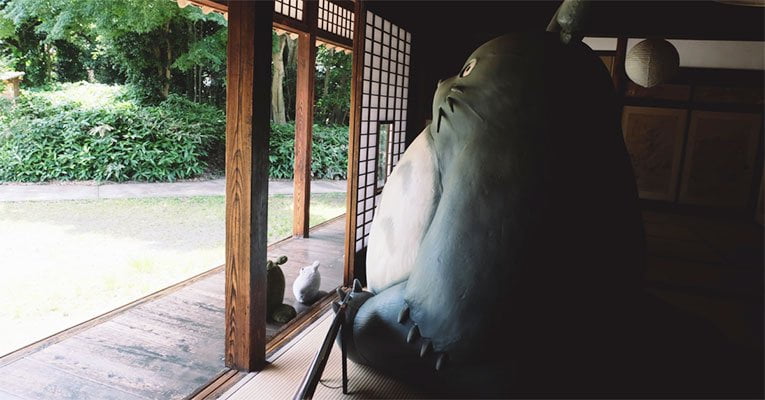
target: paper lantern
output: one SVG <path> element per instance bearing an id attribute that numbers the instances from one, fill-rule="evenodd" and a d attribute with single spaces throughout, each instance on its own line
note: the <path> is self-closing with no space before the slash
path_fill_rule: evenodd
<path id="1" fill-rule="evenodd" d="M 643 87 L 649 88 L 668 81 L 676 74 L 679 68 L 679 54 L 673 45 L 664 39 L 647 39 L 640 42 L 629 50 L 626 56 L 625 65 L 626 74 L 635 83 Z"/>

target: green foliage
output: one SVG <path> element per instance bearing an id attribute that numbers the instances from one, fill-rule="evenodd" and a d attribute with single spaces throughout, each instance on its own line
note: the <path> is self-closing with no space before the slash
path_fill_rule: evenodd
<path id="1" fill-rule="evenodd" d="M 215 69 L 225 69 L 226 63 L 227 29 L 221 29 L 213 34 L 191 44 L 188 51 L 177 58 L 173 64 L 173 67 L 184 72 L 191 70 L 194 66 L 203 65 L 211 66 Z"/>
<path id="2" fill-rule="evenodd" d="M 222 102 L 223 84 L 222 80 L 200 84 L 205 75 L 222 74 L 225 69 L 225 45 L 225 20 L 218 14 L 205 15 L 196 7 L 179 8 L 175 1 L 162 0 L 0 0 L 0 37 L 16 54 L 20 65 L 17 69 L 27 72 L 27 87 L 43 86 L 52 82 L 74 81 L 85 78 L 89 69 L 101 83 L 131 83 L 143 95 L 142 99 L 155 104 L 168 96 L 173 85 L 175 91 L 196 100 L 211 96 L 215 102 Z M 214 39 L 205 40 L 212 35 L 218 35 Z M 204 54 L 208 49 L 217 53 Z"/>
<path id="3" fill-rule="evenodd" d="M 171 181 L 194 177 L 208 170 L 211 150 L 223 148 L 225 119 L 222 112 L 212 107 L 194 103 L 174 95 L 155 106 L 141 106 L 115 89 L 105 96 L 107 102 L 99 105 L 77 100 L 66 101 L 63 95 L 48 92 L 24 93 L 12 107 L 9 103 L 0 108 L 0 181 L 105 180 Z M 83 84 L 63 85 L 62 91 L 75 91 L 91 85 Z"/>
<path id="4" fill-rule="evenodd" d="M 324 46 L 319 46 L 317 54 L 317 70 L 315 84 L 315 120 L 330 124 L 348 125 L 349 121 L 350 99 L 350 88 L 352 77 L 351 55 L 328 49 Z"/>
<path id="5" fill-rule="evenodd" d="M 325 126 L 313 125 L 313 136 L 311 172 L 313 179 L 346 179 L 347 175 L 348 133 L 348 126 Z M 294 151 L 294 122 L 285 124 L 272 124 L 270 141 L 269 145 L 270 177 L 276 179 L 293 179 Z"/>

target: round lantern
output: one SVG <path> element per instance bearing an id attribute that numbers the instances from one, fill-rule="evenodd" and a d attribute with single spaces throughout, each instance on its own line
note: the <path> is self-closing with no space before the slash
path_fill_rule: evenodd
<path id="1" fill-rule="evenodd" d="M 668 81 L 675 75 L 679 68 L 679 54 L 673 45 L 664 39 L 647 39 L 640 42 L 629 50 L 626 56 L 625 65 L 626 74 L 635 83 L 643 87 L 649 88 Z"/>

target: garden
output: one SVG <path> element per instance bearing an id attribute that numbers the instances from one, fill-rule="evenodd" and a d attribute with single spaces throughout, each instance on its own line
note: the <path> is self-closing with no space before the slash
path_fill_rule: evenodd
<path id="1" fill-rule="evenodd" d="M 155 197 L 59 201 L 52 200 L 11 202 L 2 200 L 3 188 L 32 185 L 47 188 L 75 185 L 193 182 L 221 179 L 225 176 L 225 115 L 227 22 L 222 16 L 192 7 L 181 8 L 172 0 L 0 0 L 0 73 L 23 72 L 20 95 L 0 99 L 0 305 L 0 355 L 222 264 L 225 238 L 225 201 L 223 196 Z M 311 174 L 314 180 L 346 180 L 351 69 L 350 55 L 322 47 L 318 48 Z M 297 43 L 293 37 L 272 33 L 272 120 L 269 147 L 269 177 L 277 181 L 293 179 L 296 66 Z M 268 243 L 290 236 L 292 229 L 292 195 L 269 196 Z M 311 226 L 345 213 L 345 192 L 311 194 Z"/>

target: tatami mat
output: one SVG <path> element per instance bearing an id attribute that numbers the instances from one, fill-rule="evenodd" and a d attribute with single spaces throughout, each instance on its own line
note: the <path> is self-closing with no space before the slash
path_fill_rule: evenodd
<path id="1" fill-rule="evenodd" d="M 259 373 L 248 376 L 222 396 L 223 399 L 237 400 L 242 399 L 292 399 L 327 333 L 331 324 L 333 313 L 329 312 L 302 335 L 294 340 L 290 347 L 275 356 L 270 365 Z M 341 358 L 339 346 L 335 345 L 333 349 L 322 378 L 323 385 L 319 384 L 313 399 L 362 399 L 366 398 L 405 399 L 419 397 L 403 384 L 368 368 L 349 361 L 348 365 L 349 375 L 349 395 L 343 395 L 341 387 Z"/>

